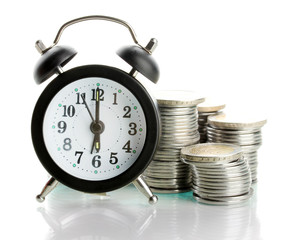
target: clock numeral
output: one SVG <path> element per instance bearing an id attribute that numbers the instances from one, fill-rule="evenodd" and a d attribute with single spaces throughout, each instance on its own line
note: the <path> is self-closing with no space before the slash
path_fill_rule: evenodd
<path id="1" fill-rule="evenodd" d="M 71 144 L 71 139 L 69 138 L 65 138 L 64 141 L 63 149 L 66 151 L 70 151 L 72 147 Z"/>
<path id="2" fill-rule="evenodd" d="M 136 135 L 137 133 L 136 127 L 137 127 L 136 123 L 133 122 L 129 124 L 129 127 L 132 128 L 128 131 L 129 135 Z"/>
<path id="3" fill-rule="evenodd" d="M 109 162 L 112 164 L 117 164 L 118 162 L 118 158 L 116 156 L 118 153 L 111 152 L 110 158 Z"/>
<path id="4" fill-rule="evenodd" d="M 130 146 L 130 139 L 123 147 L 122 149 L 127 151 L 124 151 L 127 153 L 131 153 L 132 148 Z"/>
<path id="5" fill-rule="evenodd" d="M 67 127 L 67 126 L 66 122 L 62 121 L 58 122 L 58 128 L 59 128 L 58 132 L 60 133 L 64 133 L 66 131 Z"/>
<path id="6" fill-rule="evenodd" d="M 80 155 L 78 157 L 77 164 L 80 164 L 81 158 L 83 154 L 83 152 L 81 151 L 76 151 L 75 153 L 75 157 L 76 155 Z"/>
<path id="7" fill-rule="evenodd" d="M 102 161 L 98 160 L 102 158 L 98 155 L 97 155 L 93 157 L 92 162 L 93 167 L 98 168 L 101 166 L 101 162 Z"/>
<path id="8" fill-rule="evenodd" d="M 104 90 L 100 88 L 99 91 L 99 97 L 100 101 L 104 101 L 104 96 L 103 98 L 104 94 Z M 96 89 L 92 89 L 92 99 L 90 100 L 96 101 Z"/>
<path id="9" fill-rule="evenodd" d="M 123 109 L 125 112 L 126 110 L 126 112 L 123 117 L 124 118 L 131 118 L 131 112 L 130 114 L 131 110 L 131 107 L 127 106 L 126 105 Z"/>
<path id="10" fill-rule="evenodd" d="M 83 97 L 85 100 L 86 96 L 86 93 L 76 93 L 77 97 L 76 105 L 77 104 L 83 104 L 84 102 Z"/>
<path id="11" fill-rule="evenodd" d="M 114 99 L 113 98 L 114 102 L 113 100 L 113 105 L 118 105 L 117 100 L 117 93 L 113 93 Z"/>
<path id="12" fill-rule="evenodd" d="M 68 117 L 73 117 L 75 114 L 75 107 L 72 105 L 68 106 L 68 107 L 65 105 L 63 105 L 64 110 L 64 114 L 61 116 L 65 117 L 70 116 Z"/>

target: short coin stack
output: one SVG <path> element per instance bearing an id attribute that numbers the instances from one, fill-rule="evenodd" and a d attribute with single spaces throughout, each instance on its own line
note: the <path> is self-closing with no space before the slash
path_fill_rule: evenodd
<path id="1" fill-rule="evenodd" d="M 200 143 L 206 143 L 207 141 L 207 127 L 208 125 L 207 120 L 209 116 L 218 115 L 216 114 L 220 114 L 223 112 L 221 110 L 225 108 L 225 104 L 214 103 L 212 100 L 208 99 L 206 99 L 205 102 L 202 103 L 198 105 L 198 130 L 200 134 Z"/>
<path id="2" fill-rule="evenodd" d="M 227 205 L 240 203 L 249 199 L 253 192 L 251 185 L 251 176 L 249 166 L 244 160 L 242 151 L 239 146 L 222 143 L 206 143 L 202 144 L 198 144 L 183 148 L 181 151 L 181 158 L 183 162 L 191 166 L 192 176 L 192 187 L 193 195 L 197 200 L 198 202 L 216 205 Z"/>
<path id="3" fill-rule="evenodd" d="M 245 160 L 247 161 L 250 167 L 252 178 L 253 183 L 257 181 L 257 167 L 258 163 L 257 156 L 257 151 L 262 144 L 261 127 L 266 123 L 266 119 L 257 119 L 250 116 L 243 117 L 242 115 L 238 116 L 233 116 L 223 114 L 225 115 L 213 116 L 209 117 L 208 120 L 209 125 L 207 131 L 208 142 L 223 143 L 221 142 L 239 145 L 243 151 Z"/>
<path id="4" fill-rule="evenodd" d="M 147 183 L 153 192 L 162 193 L 174 193 L 190 191 L 191 181 L 191 176 L 189 166 L 180 161 L 180 151 L 182 147 L 198 143 L 200 138 L 198 131 L 197 116 L 197 105 L 205 100 L 196 96 L 196 93 L 188 91 L 160 91 L 156 93 L 157 102 L 159 106 L 159 110 L 161 121 L 161 137 L 155 154 L 151 163 L 145 171 L 143 175 Z"/>

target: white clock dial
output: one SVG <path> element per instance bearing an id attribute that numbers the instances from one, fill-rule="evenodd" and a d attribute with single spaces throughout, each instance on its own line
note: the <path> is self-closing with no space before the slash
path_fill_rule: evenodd
<path id="1" fill-rule="evenodd" d="M 46 110 L 43 123 L 43 133 L 45 145 L 50 156 L 59 167 L 72 176 L 82 179 L 93 181 L 104 180 L 112 178 L 117 176 L 129 169 L 138 158 L 144 146 L 146 137 L 146 122 L 144 113 L 142 108 L 135 96 L 126 88 L 120 84 L 109 79 L 96 77 L 91 77 L 78 80 L 67 85 L 54 96 Z M 87 104 L 93 117 L 95 118 L 96 110 L 96 98 L 97 88 L 99 89 L 100 107 L 99 112 L 100 120 L 104 128 L 99 137 L 99 151 L 93 148 L 94 138 L 94 134 L 91 130 L 92 119 L 86 107 Z M 83 98 L 85 98 L 86 105 L 84 103 Z"/>

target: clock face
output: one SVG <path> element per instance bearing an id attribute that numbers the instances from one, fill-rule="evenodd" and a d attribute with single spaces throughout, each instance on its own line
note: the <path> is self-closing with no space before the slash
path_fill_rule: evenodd
<path id="1" fill-rule="evenodd" d="M 156 106 L 145 88 L 135 79 L 126 73 L 118 69 L 100 65 L 89 65 L 75 68 L 61 74 L 47 86 L 36 103 L 32 119 L 32 137 L 34 148 L 39 159 L 50 175 L 63 184 L 80 191 L 96 193 L 110 191 L 121 187 L 136 179 L 145 169 L 153 157 L 159 138 L 159 118 Z"/>
<path id="2" fill-rule="evenodd" d="M 140 104 L 134 95 L 126 88 L 122 85 L 107 78 L 89 77 L 91 78 L 84 78 L 69 84 L 59 91 L 50 102 L 45 114 L 43 126 L 43 134 L 46 147 L 51 157 L 59 167 L 68 173 L 78 178 L 88 180 L 104 180 L 117 176 L 131 167 L 141 152 L 145 143 L 146 135 L 146 122 L 144 113 Z M 93 128 L 93 120 L 99 121 L 98 127 L 101 128 L 97 135 L 100 139 L 95 142 L 95 132 Z M 95 119 L 97 103 L 99 106 L 99 119 Z"/>

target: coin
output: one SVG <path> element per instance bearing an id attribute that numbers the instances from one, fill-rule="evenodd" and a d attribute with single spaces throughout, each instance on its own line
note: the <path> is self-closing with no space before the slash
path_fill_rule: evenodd
<path id="1" fill-rule="evenodd" d="M 208 123 L 212 126 L 221 129 L 243 130 L 258 128 L 260 128 L 266 124 L 267 120 L 265 119 L 258 118 L 255 116 L 251 116 L 249 115 L 245 116 L 239 115 L 235 116 L 223 114 L 219 115 L 211 116 L 208 119 Z"/>
<path id="2" fill-rule="evenodd" d="M 204 102 L 198 105 L 198 112 L 201 113 L 217 112 L 225 108 L 226 105 L 225 104 L 218 101 L 210 98 L 206 98 Z"/>
<path id="3" fill-rule="evenodd" d="M 203 143 L 205 144 L 200 144 L 194 145 L 187 147 L 182 148 L 181 153 L 181 158 L 188 160 L 186 161 L 203 162 L 229 162 L 239 158 L 242 156 L 242 151 L 240 147 L 233 145 L 229 144 L 209 143 Z"/>
<path id="4" fill-rule="evenodd" d="M 167 91 L 159 91 L 155 92 L 154 96 L 155 96 L 159 105 L 160 106 L 173 107 L 177 107 L 177 106 L 181 107 L 194 106 L 198 105 L 200 103 L 204 102 L 205 98 L 200 96 L 195 92 L 191 91 L 181 91 L 173 90 L 169 91 L 165 90 Z"/>
<path id="5" fill-rule="evenodd" d="M 251 197 L 253 194 L 253 189 L 251 188 L 249 192 L 246 194 L 236 198 L 237 197 L 228 198 L 224 198 L 217 200 L 217 198 L 213 198 L 207 199 L 200 197 L 198 194 L 194 193 L 193 195 L 196 200 L 200 203 L 212 205 L 222 206 L 226 205 L 230 205 L 241 204 L 241 203 L 246 201 L 251 198 Z"/>

